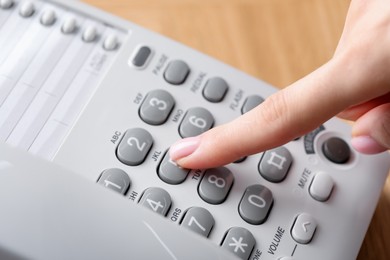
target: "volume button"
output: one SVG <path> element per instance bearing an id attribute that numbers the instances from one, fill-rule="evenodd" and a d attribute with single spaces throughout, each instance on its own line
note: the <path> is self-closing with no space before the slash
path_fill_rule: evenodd
<path id="1" fill-rule="evenodd" d="M 19 13 L 21 16 L 26 18 L 32 16 L 35 10 L 34 4 L 32 2 L 28 1 L 24 2 L 23 2 L 19 10 Z"/>

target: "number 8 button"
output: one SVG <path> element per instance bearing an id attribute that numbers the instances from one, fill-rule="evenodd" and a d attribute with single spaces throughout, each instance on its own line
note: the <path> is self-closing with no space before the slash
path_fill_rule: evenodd
<path id="1" fill-rule="evenodd" d="M 234 178 L 233 175 L 227 168 L 222 167 L 220 168 L 210 169 L 206 171 L 200 183 L 198 188 L 199 196 L 205 201 L 211 204 L 219 204 L 223 202 L 226 198 L 232 186 Z"/>
<path id="2" fill-rule="evenodd" d="M 199 107 L 195 107 L 188 110 L 180 125 L 179 130 L 179 132 L 180 136 L 184 138 L 196 136 L 208 130 L 212 127 L 214 123 L 214 119 L 210 112 L 207 110 L 203 108 Z"/>

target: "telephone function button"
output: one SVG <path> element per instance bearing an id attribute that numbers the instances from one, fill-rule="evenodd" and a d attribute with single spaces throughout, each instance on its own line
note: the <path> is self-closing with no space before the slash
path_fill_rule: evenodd
<path id="1" fill-rule="evenodd" d="M 117 158 L 123 163 L 130 166 L 136 166 L 142 163 L 145 159 L 151 148 L 153 143 L 153 139 L 149 132 L 141 128 L 134 128 L 126 131 L 124 136 L 118 146 L 117 151 Z"/>
<path id="2" fill-rule="evenodd" d="M 224 202 L 233 184 L 234 179 L 233 175 L 230 170 L 224 167 L 216 168 L 207 170 L 204 175 L 198 187 L 198 192 L 200 197 L 205 201 L 211 204 L 220 204 Z"/>
<path id="3" fill-rule="evenodd" d="M 214 103 L 221 102 L 225 96 L 227 92 L 229 87 L 225 80 L 219 77 L 215 77 L 208 80 L 203 90 L 203 95 L 205 99 L 209 101 Z"/>
<path id="4" fill-rule="evenodd" d="M 157 213 L 162 215 L 165 216 L 170 208 L 172 203 L 171 198 L 168 192 L 161 188 L 157 187 L 152 187 L 145 190 L 139 202 L 139 204 L 147 208 L 152 210 Z"/>
<path id="5" fill-rule="evenodd" d="M 309 214 L 305 213 L 299 214 L 295 221 L 291 230 L 291 234 L 294 240 L 298 243 L 303 244 L 307 244 L 311 241 L 313 237 L 317 227 L 317 223 L 315 219 Z"/>
<path id="6" fill-rule="evenodd" d="M 245 260 L 249 259 L 249 257 L 256 243 L 256 241 L 254 237 L 251 232 L 244 228 L 240 227 L 234 227 L 230 229 L 229 229 L 223 241 L 221 247 L 231 252 L 241 259 Z"/>
<path id="7" fill-rule="evenodd" d="M 212 128 L 214 122 L 214 118 L 208 110 L 201 107 L 196 107 L 188 110 L 181 123 L 179 127 L 179 132 L 180 136 L 184 138 L 196 136 L 203 133 Z"/>
<path id="8" fill-rule="evenodd" d="M 264 186 L 260 185 L 253 185 L 248 187 L 245 191 L 243 196 L 239 204 L 239 213 L 242 218 L 247 222 L 254 225 L 259 225 L 265 222 L 268 216 L 272 206 L 273 202 L 273 197 L 272 193 L 269 189 Z"/>
<path id="9" fill-rule="evenodd" d="M 248 97 L 247 96 L 246 100 L 245 100 L 241 110 L 241 113 L 244 114 L 248 112 L 257 106 L 261 104 L 264 100 L 265 99 L 260 96 L 256 95 L 252 95 Z"/>
<path id="10" fill-rule="evenodd" d="M 130 186 L 131 182 L 129 177 L 127 173 L 120 169 L 115 168 L 111 168 L 104 171 L 103 171 L 98 180 L 97 183 L 102 185 L 109 189 L 124 195 L 128 190 Z"/>
<path id="11" fill-rule="evenodd" d="M 116 49 L 119 43 L 117 36 L 112 34 L 113 35 L 108 35 L 105 39 L 103 43 L 103 48 L 108 51 L 111 51 Z"/>
<path id="12" fill-rule="evenodd" d="M 329 199 L 330 196 L 334 186 L 334 182 L 332 178 L 327 174 L 323 172 L 318 172 L 314 177 L 309 189 L 310 194 L 315 200 L 323 202 Z"/>
<path id="13" fill-rule="evenodd" d="M 164 77 L 167 82 L 174 85 L 180 85 L 184 83 L 190 72 L 190 69 L 188 65 L 184 61 L 180 60 L 172 60 L 168 65 L 164 73 Z"/>
<path id="14" fill-rule="evenodd" d="M 14 3 L 14 0 L 0 0 L 0 8 L 3 9 L 8 9 L 12 7 Z"/>
<path id="15" fill-rule="evenodd" d="M 83 31 L 82 38 L 84 42 L 93 42 L 97 37 L 97 30 L 95 26 L 90 25 Z"/>
<path id="16" fill-rule="evenodd" d="M 68 17 L 64 22 L 61 27 L 61 31 L 65 34 L 69 34 L 73 33 L 76 29 L 77 23 L 76 19 L 72 17 Z"/>
<path id="17" fill-rule="evenodd" d="M 293 160 L 290 152 L 284 147 L 278 147 L 268 151 L 266 151 L 263 155 L 259 164 L 259 171 L 262 177 L 271 182 L 277 183 L 282 181 L 286 176 L 288 172 Z"/>
<path id="18" fill-rule="evenodd" d="M 150 91 L 147 95 L 145 99 L 141 104 L 139 113 L 142 120 L 147 123 L 153 125 L 160 125 L 164 123 L 167 119 L 171 112 L 175 104 L 175 100 L 169 92 L 162 90 L 157 89 L 157 90 Z"/>
<path id="19" fill-rule="evenodd" d="M 188 209 L 181 223 L 182 226 L 188 229 L 205 237 L 208 237 L 212 228 L 214 227 L 215 221 L 213 217 L 209 211 L 203 208 L 199 207 L 193 207 L 189 209 Z"/>
<path id="20" fill-rule="evenodd" d="M 169 156 L 169 152 L 167 152 L 162 160 L 158 169 L 158 174 L 161 179 L 165 182 L 169 184 L 179 184 L 183 182 L 186 178 L 190 171 L 191 170 L 182 168 L 172 161 Z"/>
<path id="21" fill-rule="evenodd" d="M 342 139 L 338 137 L 332 137 L 325 141 L 322 146 L 322 150 L 326 158 L 333 162 L 337 164 L 342 164 L 347 163 L 349 159 L 351 154 L 351 151 L 348 144 Z"/>
<path id="22" fill-rule="evenodd" d="M 56 14 L 54 10 L 50 9 L 46 10 L 45 10 L 40 19 L 41 24 L 45 26 L 48 26 L 53 25 L 56 19 Z"/>
<path id="23" fill-rule="evenodd" d="M 152 50 L 150 47 L 146 46 L 141 46 L 141 47 L 137 49 L 135 53 L 130 62 L 132 63 L 130 64 L 137 68 L 142 68 L 146 65 L 152 54 Z"/>
<path id="24" fill-rule="evenodd" d="M 34 14 L 35 10 L 35 8 L 34 4 L 30 1 L 25 1 L 25 3 L 24 1 L 20 7 L 19 12 L 19 13 L 22 17 L 26 18 L 30 17 Z"/>

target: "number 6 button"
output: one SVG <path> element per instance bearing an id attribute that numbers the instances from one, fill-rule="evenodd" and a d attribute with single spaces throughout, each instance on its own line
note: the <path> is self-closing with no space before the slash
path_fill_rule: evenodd
<path id="1" fill-rule="evenodd" d="M 125 164 L 131 166 L 135 166 L 141 164 L 145 159 L 153 143 L 153 139 L 149 132 L 143 129 L 139 128 L 134 128 L 126 131 L 124 136 L 118 146 L 117 151 L 117 156 L 120 161 Z"/>
<path id="2" fill-rule="evenodd" d="M 247 188 L 239 204 L 239 213 L 242 218 L 247 222 L 251 224 L 258 225 L 263 223 L 266 219 L 273 203 L 273 197 L 271 191 L 267 188 L 261 185 L 252 185 Z"/>
<path id="3" fill-rule="evenodd" d="M 214 123 L 214 119 L 210 112 L 207 110 L 203 108 L 199 107 L 195 107 L 188 110 L 180 125 L 179 130 L 179 132 L 180 136 L 184 138 L 196 136 L 208 130 L 212 127 Z"/>

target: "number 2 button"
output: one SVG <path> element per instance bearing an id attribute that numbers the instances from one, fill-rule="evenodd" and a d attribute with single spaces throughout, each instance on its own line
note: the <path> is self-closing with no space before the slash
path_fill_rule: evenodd
<path id="1" fill-rule="evenodd" d="M 134 128 L 126 131 L 124 136 L 118 146 L 117 151 L 117 156 L 120 161 L 125 164 L 131 166 L 135 166 L 141 164 L 145 159 L 153 143 L 153 139 L 149 132 L 141 128 Z"/>

